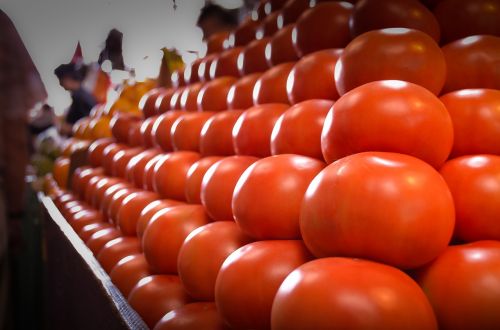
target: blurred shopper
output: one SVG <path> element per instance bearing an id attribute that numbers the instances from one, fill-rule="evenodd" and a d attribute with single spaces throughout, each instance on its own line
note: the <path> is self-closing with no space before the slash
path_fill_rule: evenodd
<path id="1" fill-rule="evenodd" d="M 236 28 L 238 24 L 238 10 L 231 10 L 225 9 L 218 5 L 209 3 L 202 8 L 197 22 L 197 26 L 201 28 L 203 32 L 203 39 L 207 39 L 214 34 L 220 32 L 229 32 Z"/>
<path id="2" fill-rule="evenodd" d="M 122 46 L 123 38 L 123 33 L 116 29 L 111 29 L 106 39 L 104 48 L 99 55 L 98 64 L 102 65 L 104 61 L 109 60 L 111 64 L 111 70 L 125 70 L 125 66 L 123 58 Z"/>

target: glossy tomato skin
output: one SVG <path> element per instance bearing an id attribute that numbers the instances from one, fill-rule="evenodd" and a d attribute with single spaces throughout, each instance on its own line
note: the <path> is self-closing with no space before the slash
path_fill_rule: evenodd
<path id="1" fill-rule="evenodd" d="M 288 103 L 287 84 L 288 77 L 296 62 L 286 62 L 273 67 L 265 72 L 257 81 L 254 87 L 253 94 L 253 98 L 254 104 L 281 103 Z"/>
<path id="2" fill-rule="evenodd" d="M 500 241 L 479 241 L 463 245 L 451 246 L 435 260 L 421 270 L 418 276 L 418 281 L 432 304 L 439 324 L 440 329 L 497 329 L 500 325 L 500 316 L 498 312 L 498 307 L 500 303 Z"/>
<path id="3" fill-rule="evenodd" d="M 242 110 L 228 110 L 215 114 L 206 121 L 201 130 L 200 137 L 200 153 L 204 156 L 230 156 L 235 154 L 234 150 L 232 136 L 232 131 L 236 122 L 243 112 Z"/>
<path id="4" fill-rule="evenodd" d="M 141 192 L 142 190 L 134 188 L 125 188 L 121 189 L 114 194 L 109 204 L 108 211 L 107 209 L 108 217 L 109 221 L 118 226 L 118 214 L 124 203 L 124 200 L 130 195 L 137 192 Z"/>
<path id="5" fill-rule="evenodd" d="M 247 155 L 259 157 L 266 157 L 271 155 L 270 138 L 275 124 L 278 119 L 289 107 L 288 105 L 279 103 L 274 103 L 255 106 L 247 110 L 239 117 L 234 126 L 232 132 L 234 150 L 237 155 Z"/>
<path id="6" fill-rule="evenodd" d="M 97 256 L 97 260 L 98 260 L 100 264 L 107 273 L 110 273 L 114 266 L 122 259 L 130 255 L 136 254 L 140 253 L 140 241 L 135 237 L 120 237 L 107 242 L 102 248 Z"/>
<path id="7" fill-rule="evenodd" d="M 240 73 L 237 66 L 237 60 L 239 55 L 242 51 L 244 47 L 234 47 L 223 52 L 211 63 L 210 70 L 210 76 L 212 80 L 219 77 L 228 76 L 239 77 Z"/>
<path id="8" fill-rule="evenodd" d="M 81 179 L 84 175 L 88 175 L 87 176 L 91 174 L 91 169 L 93 169 L 93 167 L 89 166 L 78 166 L 74 171 L 72 175 L 71 182 L 71 186 L 70 188 L 72 193 L 79 197 L 78 194 L 80 190 L 81 183 Z"/>
<path id="9" fill-rule="evenodd" d="M 128 162 L 126 170 L 126 176 L 127 180 L 133 184 L 138 188 L 144 188 L 144 182 L 145 168 L 148 162 L 156 156 L 160 154 L 160 150 L 156 149 L 149 149 L 142 152 L 135 156 Z"/>
<path id="10" fill-rule="evenodd" d="M 206 56 L 202 59 L 200 64 L 198 68 L 198 76 L 200 81 L 203 82 L 207 82 L 211 80 L 210 75 L 210 70 L 211 62 L 215 60 L 217 55 L 215 54 L 211 54 Z"/>
<path id="11" fill-rule="evenodd" d="M 102 215 L 97 211 L 90 209 L 86 209 L 88 210 L 83 210 L 78 212 L 67 219 L 70 226 L 76 231 L 74 232 L 79 232 L 83 227 L 89 224 L 103 222 Z"/>
<path id="12" fill-rule="evenodd" d="M 120 231 L 115 228 L 106 228 L 95 232 L 91 235 L 85 243 L 95 256 L 97 256 L 103 247 L 106 243 L 121 236 Z"/>
<path id="13" fill-rule="evenodd" d="M 138 147 L 133 148 L 128 148 L 120 151 L 115 154 L 112 159 L 111 168 L 111 172 L 112 176 L 116 177 L 125 178 L 126 176 L 126 169 L 128 164 L 131 159 L 143 151 L 145 149 Z"/>
<path id="14" fill-rule="evenodd" d="M 258 160 L 247 169 L 239 179 L 233 192 L 232 207 L 234 218 L 244 233 L 257 240 L 278 239 L 300 239 L 299 217 L 302 199 L 310 183 L 319 172 L 325 167 L 325 163 L 316 159 L 297 155 L 286 154 L 273 156 Z"/>
<path id="15" fill-rule="evenodd" d="M 120 178 L 119 178 L 106 177 L 102 179 L 97 183 L 94 195 L 91 198 L 91 206 L 96 209 L 100 210 L 103 199 L 105 192 L 108 188 L 112 186 L 121 183 L 126 184 L 128 183 L 124 180 Z"/>
<path id="16" fill-rule="evenodd" d="M 170 110 L 171 110 L 170 105 L 171 99 L 175 91 L 175 89 L 174 88 L 170 88 L 160 93 L 160 94 L 156 101 L 155 106 L 157 108 L 157 112 L 158 114 L 162 114 Z"/>
<path id="17" fill-rule="evenodd" d="M 125 144 L 117 143 L 112 143 L 103 149 L 103 159 L 102 166 L 106 175 L 110 176 L 112 175 L 113 159 L 114 155 L 119 152 L 128 148 Z"/>
<path id="18" fill-rule="evenodd" d="M 141 133 L 141 128 L 143 121 L 138 121 L 140 122 L 135 123 L 130 127 L 128 136 L 127 145 L 130 147 L 138 147 L 142 146 L 142 141 L 143 137 Z"/>
<path id="19" fill-rule="evenodd" d="M 500 156 L 492 155 L 475 155 L 473 156 L 463 156 L 449 161 L 441 168 L 440 172 L 447 183 L 454 198 L 456 213 L 455 237 L 461 241 L 470 242 L 482 240 L 496 240 L 500 241 L 500 224 L 498 220 L 500 217 Z"/>
<path id="20" fill-rule="evenodd" d="M 285 26 L 291 23 L 295 23 L 298 18 L 300 17 L 303 12 L 307 10 L 310 6 L 310 1 L 306 0 L 288 0 L 283 7 L 281 11 L 279 20 L 282 22 L 283 26 Z"/>
<path id="21" fill-rule="evenodd" d="M 140 280 L 130 293 L 128 300 L 132 308 L 134 308 L 149 327 L 153 328 L 158 321 L 167 313 L 188 303 L 191 299 L 186 293 L 178 276 L 170 275 L 152 275 L 144 278 Z"/>
<path id="22" fill-rule="evenodd" d="M 113 136 L 117 142 L 122 143 L 128 143 L 129 131 L 131 127 L 141 121 L 140 117 L 136 115 L 128 113 L 118 113 L 114 115 L 110 122 L 111 130 Z"/>
<path id="23" fill-rule="evenodd" d="M 154 123 L 158 117 L 159 116 L 155 115 L 147 118 L 142 122 L 140 129 L 141 134 L 142 138 L 142 146 L 147 149 L 153 147 L 153 139 L 152 130 Z"/>
<path id="24" fill-rule="evenodd" d="M 155 214 L 149 223 L 143 235 L 142 244 L 144 254 L 149 264 L 155 273 L 168 274 L 177 274 L 178 253 L 185 239 L 193 230 L 210 222 L 210 221 L 201 205 L 181 205 L 163 210 Z"/>
<path id="25" fill-rule="evenodd" d="M 445 162 L 449 155 L 453 144 L 453 125 L 450 115 L 445 107 L 439 99 L 423 87 L 411 83 L 400 81 L 375 81 L 361 86 L 342 96 L 333 106 L 326 118 L 322 133 L 321 144 L 324 158 L 329 163 L 351 154 L 366 151 L 384 151 L 408 154 L 421 159 L 438 169 Z"/>
<path id="26" fill-rule="evenodd" d="M 143 254 L 133 254 L 135 255 L 128 256 L 120 260 L 113 268 L 110 274 L 111 280 L 121 292 L 123 296 L 127 298 L 132 290 L 137 284 L 140 280 L 146 277 L 151 275 L 151 271 L 149 266 Z"/>
<path id="27" fill-rule="evenodd" d="M 264 37 L 269 37 L 274 35 L 278 30 L 278 18 L 279 12 L 275 11 L 266 16 L 257 30 L 256 35 L 257 39 Z"/>
<path id="28" fill-rule="evenodd" d="M 294 45 L 300 58 L 305 55 L 322 49 L 337 48 L 343 48 L 350 42 L 349 19 L 353 10 L 353 5 L 346 2 L 338 2 L 334 1 L 332 2 L 320 3 L 304 12 L 297 21 L 292 37 Z"/>
<path id="29" fill-rule="evenodd" d="M 320 99 L 337 100 L 339 96 L 336 88 L 334 76 L 335 66 L 342 52 L 342 49 L 325 49 L 306 55 L 296 63 L 289 75 L 287 81 L 287 91 L 289 102 L 294 104 L 311 99 Z M 318 81 L 314 85 L 311 81 Z"/>
<path id="30" fill-rule="evenodd" d="M 124 236 L 136 236 L 137 232 L 136 233 L 137 224 L 140 214 L 144 207 L 156 200 L 160 199 L 159 195 L 155 193 L 147 191 L 139 191 L 130 194 L 123 199 L 122 205 L 119 210 L 117 214 L 117 224 Z"/>
<path id="31" fill-rule="evenodd" d="M 464 89 L 477 88 L 481 88 L 500 89 L 500 75 L 498 65 L 500 58 L 500 36 L 480 35 L 460 39 L 446 45 L 442 49 L 446 61 L 447 69 L 446 81 L 443 89 L 443 93 Z"/>
<path id="32" fill-rule="evenodd" d="M 437 96 L 443 87 L 446 77 L 446 64 L 443 53 L 435 41 L 429 36 L 421 31 L 403 28 L 389 28 L 380 30 L 370 31 L 359 36 L 350 42 L 343 51 L 336 65 L 335 72 L 335 79 L 337 90 L 341 96 L 354 88 L 373 81 L 384 80 L 401 80 L 417 84 L 426 88 Z"/>
<path id="33" fill-rule="evenodd" d="M 241 78 L 233 84 L 231 88 L 228 93 L 228 101 L 227 99 L 229 109 L 242 109 L 244 110 L 253 106 L 253 90 L 257 80 L 261 77 L 262 73 L 254 73 L 245 76 Z"/>
<path id="34" fill-rule="evenodd" d="M 132 188 L 130 187 L 132 186 L 127 183 L 117 183 L 107 188 L 103 193 L 99 208 L 103 216 L 104 221 L 110 222 L 111 223 L 109 216 L 109 210 L 115 194 L 118 194 L 120 190 L 124 189 L 125 188 Z"/>
<path id="35" fill-rule="evenodd" d="M 202 181 L 201 190 L 201 202 L 212 219 L 222 221 L 229 221 L 233 220 L 232 206 L 231 206 L 234 189 L 238 180 L 245 170 L 259 158 L 248 156 L 231 156 L 223 159 L 211 166 L 204 176 Z"/>
<path id="36" fill-rule="evenodd" d="M 184 203 L 178 201 L 166 199 L 158 200 L 152 202 L 143 208 L 138 218 L 136 230 L 138 238 L 142 241 L 142 237 L 146 228 L 153 217 L 156 213 L 164 209 L 175 206 L 179 205 L 183 205 Z"/>
<path id="37" fill-rule="evenodd" d="M 450 114 L 453 124 L 455 134 L 452 152 L 452 158 L 463 155 L 482 154 L 493 154 L 500 155 L 500 144 L 498 143 L 500 138 L 500 113 L 498 109 L 500 106 L 500 91 L 491 89 L 468 89 L 445 94 L 440 98 Z"/>
<path id="38" fill-rule="evenodd" d="M 200 91 L 198 95 L 197 102 L 199 112 L 200 111 L 222 111 L 228 109 L 227 100 L 228 93 L 230 88 L 238 79 L 234 77 L 221 77 L 206 83 Z"/>
<path id="39" fill-rule="evenodd" d="M 173 151 L 172 141 L 170 131 L 171 133 L 171 128 L 174 123 L 179 117 L 185 113 L 181 111 L 170 111 L 166 113 L 159 116 L 155 122 L 153 126 L 152 133 L 154 136 L 154 145 L 159 148 L 165 152 Z"/>
<path id="40" fill-rule="evenodd" d="M 190 85 L 185 88 L 180 97 L 180 105 L 183 110 L 193 112 L 198 110 L 197 103 L 197 98 L 199 93 L 203 86 L 203 84 L 201 83 L 196 83 Z"/>
<path id="41" fill-rule="evenodd" d="M 248 44 L 245 48 L 241 53 L 237 61 L 239 71 L 241 76 L 243 76 L 258 72 L 262 72 L 266 71 L 269 67 L 265 54 L 265 49 L 267 45 L 270 40 L 270 37 L 265 37 L 259 40 L 255 40 Z"/>
<path id="42" fill-rule="evenodd" d="M 342 158 L 326 167 L 311 183 L 303 200 L 300 219 L 300 226 L 303 240 L 309 249 L 316 257 L 337 256 L 358 257 L 378 261 L 404 269 L 410 269 L 421 266 L 435 258 L 445 250 L 452 236 L 455 220 L 453 198 L 443 178 L 429 165 L 416 158 L 402 154 L 378 152 L 364 152 Z M 369 201 L 360 205 L 360 201 Z"/>
<path id="43" fill-rule="evenodd" d="M 442 36 L 442 42 L 445 44 L 466 37 L 474 35 L 489 35 L 500 36 L 500 24 L 498 18 L 500 14 L 500 2 L 497 0 L 441 0 L 434 9 L 434 13 L 440 25 Z"/>
<path id="44" fill-rule="evenodd" d="M 89 239 L 92 234 L 102 229 L 112 228 L 113 226 L 112 224 L 105 222 L 98 222 L 96 223 L 92 223 L 85 226 L 77 233 L 83 242 L 85 242 Z"/>
<path id="45" fill-rule="evenodd" d="M 301 241 L 279 240 L 281 241 L 261 241 L 248 244 L 235 251 L 225 260 L 217 277 L 215 291 L 215 302 L 221 316 L 232 328 L 259 329 L 265 329 L 270 328 L 270 321 L 272 302 L 279 287 L 288 274 L 301 265 L 310 260 L 311 256 Z"/>
<path id="46" fill-rule="evenodd" d="M 219 32 L 214 34 L 207 39 L 207 54 L 210 54 L 222 52 L 225 48 L 225 42 L 228 38 L 229 36 L 229 32 L 223 31 L 224 32 Z"/>
<path id="47" fill-rule="evenodd" d="M 198 228 L 191 232 L 184 242 L 179 252 L 178 263 L 178 272 L 184 286 L 189 295 L 199 301 L 212 301 L 215 299 L 214 295 L 216 278 L 225 259 L 233 252 L 239 248 L 253 241 L 239 229 L 237 224 L 231 221 L 217 221 Z M 206 255 L 203 251 L 210 251 L 210 255 Z"/>
<path id="48" fill-rule="evenodd" d="M 355 4 L 353 12 L 349 22 L 352 38 L 372 30 L 401 27 L 419 30 L 427 34 L 439 44 L 440 38 L 440 29 L 438 21 L 430 10 L 417 0 L 360 0 Z"/>
<path id="49" fill-rule="evenodd" d="M 295 49 L 293 45 L 292 38 L 292 32 L 295 25 L 293 24 L 289 24 L 278 31 L 272 38 L 266 46 L 265 53 L 266 59 L 269 65 L 270 66 L 277 65 L 282 63 L 296 61 L 299 59 Z"/>
<path id="50" fill-rule="evenodd" d="M 143 185 L 144 190 L 153 191 L 155 190 L 154 187 L 155 168 L 156 164 L 167 154 L 159 154 L 148 161 L 144 169 L 144 176 L 143 181 L 144 187 Z"/>
<path id="51" fill-rule="evenodd" d="M 182 87 L 186 85 L 186 83 L 184 79 L 184 69 L 182 68 L 180 69 L 178 69 L 172 72 L 171 77 L 172 86 L 175 88 L 177 88 Z"/>
<path id="52" fill-rule="evenodd" d="M 255 39 L 255 35 L 258 27 L 259 27 L 259 22 L 249 17 L 241 23 L 230 35 L 228 39 L 228 43 L 231 47 L 238 46 L 245 46 Z"/>
<path id="53" fill-rule="evenodd" d="M 212 165 L 224 157 L 212 156 L 202 158 L 191 166 L 187 173 L 186 182 L 185 195 L 187 203 L 196 204 L 201 204 L 201 186 L 203 178 L 205 174 Z"/>
<path id="54" fill-rule="evenodd" d="M 298 103 L 293 106 L 280 116 L 273 129 L 271 137 L 271 151 L 273 155 L 282 154 L 297 154 L 323 160 L 321 148 L 321 134 L 325 119 L 334 102 L 329 100 L 312 99 Z"/>
<path id="55" fill-rule="evenodd" d="M 294 270 L 282 283 L 273 304 L 271 320 L 273 329 L 414 329 L 438 329 L 437 322 L 430 304 L 425 295 L 420 288 L 408 275 L 397 269 L 386 265 L 360 259 L 336 258 L 324 258 L 311 261 Z M 383 297 L 390 297 L 390 300 L 381 299 Z"/>
<path id="56" fill-rule="evenodd" d="M 92 167 L 97 167 L 102 166 L 102 164 L 103 160 L 102 160 L 104 148 L 115 141 L 111 138 L 102 138 L 97 140 L 96 140 L 89 146 L 88 153 L 88 158 L 89 162 Z"/>
<path id="57" fill-rule="evenodd" d="M 216 112 L 205 111 L 203 112 L 191 113 L 180 116 L 173 124 L 171 128 L 171 137 L 173 146 L 175 151 L 185 150 L 199 152 L 200 146 L 200 134 L 203 126 Z"/>
<path id="58" fill-rule="evenodd" d="M 230 329 L 224 322 L 218 313 L 215 303 L 211 302 L 194 302 L 183 306 L 173 310 L 165 315 L 155 326 L 154 330 L 188 330 L 195 329 L 218 330 L 226 330 Z"/>

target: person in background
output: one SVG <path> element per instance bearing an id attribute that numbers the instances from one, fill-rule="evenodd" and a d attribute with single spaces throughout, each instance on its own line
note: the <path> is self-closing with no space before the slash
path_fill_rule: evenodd
<path id="1" fill-rule="evenodd" d="M 71 135 L 72 129 L 72 125 L 80 119 L 89 115 L 91 110 L 97 103 L 93 95 L 83 88 L 82 83 L 85 77 L 87 67 L 73 63 L 69 63 L 67 64 L 63 64 L 56 68 L 54 72 L 58 78 L 60 84 L 63 88 L 71 93 L 72 103 L 69 108 L 66 115 L 65 120 L 61 125 L 60 129 L 60 133 L 64 135 Z"/>
<path id="2" fill-rule="evenodd" d="M 125 70 L 125 66 L 123 58 L 122 49 L 123 33 L 116 29 L 112 29 L 108 34 L 105 43 L 104 49 L 100 52 L 98 62 L 101 66 L 105 60 L 109 60 L 111 62 L 111 66 L 112 70 Z"/>
<path id="3" fill-rule="evenodd" d="M 225 9 L 218 5 L 209 3 L 202 8 L 197 22 L 197 26 L 201 28 L 203 32 L 203 39 L 205 40 L 214 34 L 220 32 L 229 32 L 236 28 L 238 24 L 238 10 L 231 10 Z"/>

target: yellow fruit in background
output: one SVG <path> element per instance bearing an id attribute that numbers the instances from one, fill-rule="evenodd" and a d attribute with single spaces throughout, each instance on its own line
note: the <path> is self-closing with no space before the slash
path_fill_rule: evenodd
<path id="1" fill-rule="evenodd" d="M 70 161 L 68 157 L 59 157 L 55 162 L 53 172 L 53 176 L 55 181 L 60 188 L 66 189 L 68 180 L 70 164 Z"/>

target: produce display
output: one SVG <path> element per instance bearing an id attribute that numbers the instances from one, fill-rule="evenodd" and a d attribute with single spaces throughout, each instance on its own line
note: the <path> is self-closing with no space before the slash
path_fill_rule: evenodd
<path id="1" fill-rule="evenodd" d="M 262 0 L 252 14 L 231 33 L 220 33 L 207 40 L 207 54 L 172 74 L 172 87 L 158 86 L 152 81 L 125 84 L 117 100 L 96 106 L 90 117 L 79 120 L 45 181 L 45 190 L 78 235 L 82 238 L 120 291 L 151 329 L 500 329 L 500 0 L 364 0 L 352 1 Z M 87 149 L 89 162 L 69 175 L 71 153 Z"/>

